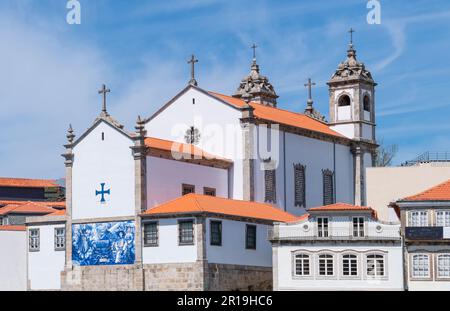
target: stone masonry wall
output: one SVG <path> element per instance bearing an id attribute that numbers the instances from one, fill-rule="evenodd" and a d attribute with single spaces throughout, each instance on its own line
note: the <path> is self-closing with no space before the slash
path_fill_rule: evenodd
<path id="1" fill-rule="evenodd" d="M 143 291 L 143 269 L 133 266 L 120 266 L 96 266 L 82 267 L 74 266 L 72 270 L 64 271 L 62 272 L 61 277 L 62 290 L 83 291 Z"/>
<path id="2" fill-rule="evenodd" d="M 152 264 L 144 265 L 145 285 L 145 290 L 148 291 L 168 290 L 191 291 L 199 291 L 204 290 L 204 281 L 203 264 L 199 261 L 194 263 L 181 263 L 159 264 Z"/>
<path id="3" fill-rule="evenodd" d="M 213 264 L 211 262 L 208 266 L 207 290 L 214 291 L 267 291 L 272 290 L 272 282 L 273 276 L 271 267 L 261 267 L 237 265 Z"/>

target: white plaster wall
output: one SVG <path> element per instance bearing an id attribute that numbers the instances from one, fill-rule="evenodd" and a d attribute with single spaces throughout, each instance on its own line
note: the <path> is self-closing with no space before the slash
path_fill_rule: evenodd
<path id="1" fill-rule="evenodd" d="M 364 110 L 364 120 L 369 121 L 371 121 L 371 112 L 369 111 Z"/>
<path id="2" fill-rule="evenodd" d="M 159 240 L 158 246 L 154 247 L 143 247 L 143 264 L 158 263 L 176 263 L 195 262 L 197 259 L 197 248 L 195 226 L 195 219 L 194 222 L 194 245 L 179 245 L 178 240 L 178 219 L 174 218 L 170 219 L 158 219 L 158 234 Z"/>
<path id="3" fill-rule="evenodd" d="M 294 164 L 299 163 L 306 166 L 306 208 L 321 206 L 323 205 L 323 185 L 322 170 L 327 169 L 334 170 L 333 151 L 333 143 L 323 141 L 289 133 L 286 133 L 286 211 L 297 215 L 302 214 L 306 211 L 302 208 L 294 206 L 294 197 L 295 193 L 294 180 Z M 336 144 L 336 163 L 335 172 L 336 202 L 353 203 L 353 157 L 348 146 Z M 284 173 L 283 140 L 282 131 L 279 134 L 279 163 L 276 174 L 277 188 L 277 206 L 284 210 Z M 255 195 L 256 201 L 264 202 L 264 172 L 261 168 L 261 159 L 255 160 Z"/>
<path id="4" fill-rule="evenodd" d="M 274 246 L 274 253 L 277 259 L 277 266 L 274 270 L 274 278 L 276 278 L 278 286 L 278 290 L 337 290 L 341 291 L 348 290 L 403 290 L 403 284 L 402 249 L 400 245 L 394 246 L 388 244 L 378 243 L 341 244 L 312 244 Z M 321 278 L 316 276 L 306 279 L 293 277 L 292 252 L 298 250 L 307 250 L 314 253 L 312 257 L 312 265 L 311 269 L 317 274 L 318 261 L 316 256 L 318 252 L 323 251 L 336 252 L 334 263 L 335 274 L 340 276 L 334 279 L 326 278 Z M 364 279 L 365 269 L 365 263 L 364 254 L 373 251 L 386 251 L 388 278 L 375 280 Z M 340 256 L 343 251 L 355 251 L 359 257 L 359 263 L 358 267 L 359 279 L 345 279 L 341 276 L 341 269 Z"/>
<path id="5" fill-rule="evenodd" d="M 183 183 L 195 185 L 195 192 L 203 195 L 203 188 L 206 187 L 216 188 L 216 196 L 228 198 L 228 170 L 210 167 L 183 162 L 153 157 L 147 157 L 147 182 L 148 208 L 152 207 L 181 196 Z"/>
<path id="6" fill-rule="evenodd" d="M 134 215 L 135 196 L 134 189 L 135 178 L 134 171 L 134 161 L 130 147 L 134 144 L 131 139 L 104 122 L 101 122 L 82 140 L 75 146 L 74 151 L 75 156 L 73 167 L 73 188 L 72 215 L 73 219 L 82 219 L 108 217 L 125 216 Z M 110 189 L 111 195 L 105 195 L 106 203 L 100 203 L 101 195 L 95 196 L 95 190 L 101 190 L 100 183 L 106 183 L 105 190 Z M 106 140 L 102 141 L 101 135 L 103 131 Z"/>
<path id="7" fill-rule="evenodd" d="M 243 265 L 272 267 L 272 253 L 271 244 L 267 239 L 267 233 L 269 226 L 267 225 L 257 224 L 257 236 L 256 241 L 257 245 L 256 250 L 250 250 L 245 248 L 246 228 L 246 224 L 252 224 L 247 222 L 208 218 L 206 224 L 207 224 L 206 233 L 206 249 L 207 259 L 209 263 L 233 264 Z M 210 243 L 210 220 L 217 220 L 222 221 L 222 246 L 215 246 Z"/>
<path id="8" fill-rule="evenodd" d="M 351 112 L 352 105 L 348 106 L 338 106 L 338 119 L 339 121 L 350 120 L 352 119 Z"/>
<path id="9" fill-rule="evenodd" d="M 59 224 L 57 225 L 28 226 L 27 230 L 38 228 L 40 232 L 40 250 L 36 252 L 32 252 L 28 251 L 28 279 L 30 282 L 30 289 L 35 290 L 53 290 L 61 288 L 60 275 L 64 268 L 65 260 L 65 251 L 55 251 L 54 240 L 54 232 L 55 228 L 63 228 L 65 224 Z M 29 249 L 27 244 L 26 249 L 27 251 Z"/>
<path id="10" fill-rule="evenodd" d="M 362 124 L 362 136 L 364 139 L 373 140 L 373 135 L 372 126 L 367 124 Z"/>
<path id="11" fill-rule="evenodd" d="M 211 154 L 221 156 L 234 161 L 234 164 L 230 175 L 232 180 L 231 197 L 235 199 L 242 199 L 243 195 L 242 160 L 243 156 L 242 133 L 239 120 L 242 116 L 240 110 L 236 109 L 197 90 L 191 88 L 185 93 L 178 98 L 164 110 L 146 124 L 147 135 L 154 137 L 181 142 L 184 142 L 184 135 L 186 130 L 193 125 L 200 130 L 200 140 L 198 147 Z M 195 106 L 191 101 L 195 97 Z"/>
<path id="12" fill-rule="evenodd" d="M 355 131 L 354 124 L 338 124 L 336 125 L 330 126 L 331 129 L 343 135 L 348 138 L 352 139 L 355 138 Z"/>
<path id="13" fill-rule="evenodd" d="M 2 250 L 0 256 L 0 291 L 22 291 L 27 289 L 27 267 L 26 260 L 27 254 L 26 250 L 27 244 L 26 231 L 0 231 L 0 250 Z"/>

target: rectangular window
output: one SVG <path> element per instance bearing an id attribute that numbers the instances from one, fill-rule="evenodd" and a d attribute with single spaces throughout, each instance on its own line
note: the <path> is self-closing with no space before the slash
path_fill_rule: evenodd
<path id="1" fill-rule="evenodd" d="M 294 164 L 294 176 L 295 198 L 295 206 L 304 207 L 306 206 L 306 199 L 305 186 L 306 182 L 305 177 L 305 166 L 300 164 Z"/>
<path id="2" fill-rule="evenodd" d="M 158 246 L 158 223 L 156 222 L 151 222 L 147 223 L 144 223 L 144 245 L 145 247 L 154 246 Z"/>
<path id="3" fill-rule="evenodd" d="M 343 255 L 342 262 L 342 272 L 343 276 L 357 276 L 358 274 L 358 265 L 357 256 L 352 254 L 345 254 L 347 255 Z"/>
<path id="4" fill-rule="evenodd" d="M 40 233 L 39 229 L 30 229 L 29 232 L 29 251 L 39 251 L 40 247 Z"/>
<path id="5" fill-rule="evenodd" d="M 221 246 L 222 244 L 222 222 L 220 221 L 210 221 L 210 244 L 216 246 Z"/>
<path id="6" fill-rule="evenodd" d="M 325 205 L 329 205 L 334 203 L 334 184 L 333 180 L 334 178 L 334 174 L 332 171 L 328 170 L 324 170 L 322 171 L 323 175 L 323 204 Z"/>
<path id="7" fill-rule="evenodd" d="M 246 225 L 246 249 L 256 249 L 256 235 L 257 229 L 256 225 Z"/>
<path id="8" fill-rule="evenodd" d="M 384 256 L 382 255 L 377 254 L 373 254 L 371 255 L 367 255 L 366 261 L 367 265 L 367 276 L 377 277 L 381 277 L 385 275 L 385 269 Z"/>
<path id="9" fill-rule="evenodd" d="M 364 217 L 353 217 L 353 237 L 364 237 L 365 233 L 364 232 Z"/>
<path id="10" fill-rule="evenodd" d="M 194 236 L 193 221 L 191 220 L 186 220 L 184 221 L 179 221 L 179 244 L 182 245 L 190 245 L 194 244 Z"/>
<path id="11" fill-rule="evenodd" d="M 437 259 L 438 263 L 438 275 L 436 275 L 440 278 L 450 278 L 450 254 L 440 254 L 442 255 L 438 255 Z"/>
<path id="12" fill-rule="evenodd" d="M 319 275 L 322 276 L 333 276 L 334 274 L 334 267 L 333 256 L 331 255 L 325 254 L 327 255 L 319 255 Z"/>
<path id="13" fill-rule="evenodd" d="M 204 187 L 204 195 L 212 196 L 216 196 L 216 190 L 217 189 L 213 188 Z"/>
<path id="14" fill-rule="evenodd" d="M 55 228 L 54 241 L 54 246 L 56 251 L 63 250 L 65 249 L 65 228 Z"/>
<path id="15" fill-rule="evenodd" d="M 328 227 L 328 220 L 330 220 L 326 217 L 318 217 L 317 220 L 318 238 L 325 238 L 329 236 Z"/>
<path id="16" fill-rule="evenodd" d="M 450 227 L 450 211 L 437 211 L 436 214 L 436 226 L 441 227 Z"/>
<path id="17" fill-rule="evenodd" d="M 428 212 L 426 211 L 410 211 L 409 214 L 409 226 L 414 227 L 424 227 L 428 226 Z"/>
<path id="18" fill-rule="evenodd" d="M 299 254 L 295 255 L 295 275 L 298 276 L 309 276 L 310 274 L 310 256 L 307 254 Z"/>
<path id="19" fill-rule="evenodd" d="M 422 254 L 417 254 L 412 256 L 412 277 L 415 278 L 428 278 L 430 275 L 430 265 L 429 261 L 430 257 L 428 255 Z"/>
<path id="20" fill-rule="evenodd" d="M 273 169 L 267 169 L 264 171 L 265 181 L 265 202 L 276 203 L 276 171 Z"/>
<path id="21" fill-rule="evenodd" d="M 186 184 L 182 184 L 182 195 L 185 195 L 191 193 L 195 193 L 195 186 L 193 185 Z"/>

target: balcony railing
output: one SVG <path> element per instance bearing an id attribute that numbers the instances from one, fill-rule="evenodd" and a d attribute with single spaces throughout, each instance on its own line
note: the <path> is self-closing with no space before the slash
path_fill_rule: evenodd
<path id="1" fill-rule="evenodd" d="M 450 152 L 426 152 L 424 153 L 413 160 L 407 161 L 402 164 L 402 166 L 412 166 L 425 163 L 438 162 L 450 162 Z"/>
<path id="2" fill-rule="evenodd" d="M 330 229 L 327 237 L 319 237 L 316 231 L 312 227 L 307 231 L 303 230 L 302 228 L 297 226 L 293 227 L 285 226 L 287 227 L 275 227 L 268 230 L 268 239 L 273 241 L 282 240 L 356 240 L 360 241 L 371 240 L 400 240 L 400 230 L 399 226 L 392 226 L 384 227 L 377 232 L 377 231 L 369 229 L 364 236 L 358 237 L 353 236 L 353 231 L 341 229 Z"/>
<path id="3" fill-rule="evenodd" d="M 441 240 L 445 239 L 444 234 L 444 227 L 431 226 L 427 226 L 425 227 L 406 227 L 405 230 L 405 238 L 408 240 L 418 240 L 416 241 L 425 240 Z"/>

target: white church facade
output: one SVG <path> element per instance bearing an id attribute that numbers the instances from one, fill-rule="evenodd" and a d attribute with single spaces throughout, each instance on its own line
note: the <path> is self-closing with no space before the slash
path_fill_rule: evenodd
<path id="1" fill-rule="evenodd" d="M 30 219 L 27 223 L 28 251 L 28 289 L 99 290 L 134 290 L 190 289 L 205 290 L 272 289 L 272 246 L 267 236 L 274 223 L 294 223 L 311 207 L 343 202 L 364 206 L 365 167 L 373 166 L 376 148 L 374 81 L 364 65 L 356 60 L 356 52 L 350 44 L 346 61 L 340 64 L 328 84 L 330 89 L 330 122 L 314 109 L 311 95 L 304 114 L 277 108 L 278 96 L 266 77 L 261 75 L 258 64 L 253 60 L 250 74 L 244 78 L 233 97 L 201 89 L 195 79 L 193 67 L 190 83 L 151 117 L 137 120 L 135 131 L 129 132 L 107 112 L 106 96 L 109 91 L 105 86 L 100 92 L 103 96 L 103 110 L 89 129 L 76 139 L 71 126 L 68 131 L 64 154 L 66 170 L 66 212 Z"/>

